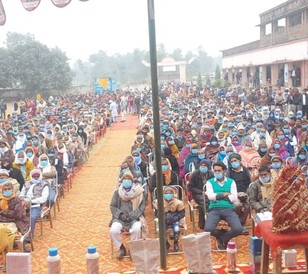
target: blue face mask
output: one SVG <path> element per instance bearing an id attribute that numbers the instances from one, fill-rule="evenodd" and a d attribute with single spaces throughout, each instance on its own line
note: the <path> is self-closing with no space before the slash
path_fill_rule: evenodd
<path id="1" fill-rule="evenodd" d="M 306 159 L 306 155 L 304 155 L 300 154 L 299 156 L 298 154 L 298 158 L 301 160 L 305 160 Z"/>
<path id="2" fill-rule="evenodd" d="M 161 146 L 161 150 L 164 150 L 165 149 L 165 145 L 162 144 Z"/>
<path id="3" fill-rule="evenodd" d="M 141 152 L 142 148 L 140 147 L 139 147 L 135 149 L 139 152 Z"/>
<path id="4" fill-rule="evenodd" d="M 164 193 L 163 196 L 165 200 L 169 201 L 173 198 L 174 194 L 170 193 Z"/>
<path id="5" fill-rule="evenodd" d="M 135 163 L 139 163 L 139 162 L 141 159 L 141 157 L 139 156 L 135 156 L 133 157 L 135 162 Z"/>
<path id="6" fill-rule="evenodd" d="M 267 151 L 267 148 L 262 148 L 264 147 L 260 148 L 260 151 L 263 153 Z"/>
<path id="7" fill-rule="evenodd" d="M 283 129 L 283 131 L 285 134 L 289 134 L 290 133 L 289 129 Z"/>
<path id="8" fill-rule="evenodd" d="M 240 162 L 236 161 L 237 162 L 232 162 L 231 164 L 232 168 L 236 169 L 240 166 Z"/>
<path id="9" fill-rule="evenodd" d="M 40 162 L 40 166 L 45 167 L 48 165 L 48 161 L 47 160 L 43 160 L 41 161 Z"/>
<path id="10" fill-rule="evenodd" d="M 225 156 L 226 156 L 226 151 L 223 150 L 223 151 L 218 152 L 220 153 L 220 155 Z"/>
<path id="11" fill-rule="evenodd" d="M 259 177 L 260 182 L 264 183 L 268 183 L 270 180 L 270 176 L 266 176 L 268 177 Z"/>
<path id="12" fill-rule="evenodd" d="M 170 145 L 173 145 L 174 143 L 174 141 L 172 140 L 170 141 L 168 141 L 169 146 Z"/>
<path id="13" fill-rule="evenodd" d="M 191 150 L 192 154 L 197 154 L 198 153 L 198 149 L 193 149 Z"/>
<path id="14" fill-rule="evenodd" d="M 280 140 L 284 139 L 285 136 L 283 135 L 279 135 L 276 137 Z"/>
<path id="15" fill-rule="evenodd" d="M 48 154 L 48 157 L 51 158 L 55 157 L 55 154 Z"/>
<path id="16" fill-rule="evenodd" d="M 13 190 L 12 189 L 10 190 L 6 190 L 3 192 L 3 196 L 8 197 L 9 197 L 13 194 Z"/>
<path id="17" fill-rule="evenodd" d="M 0 184 L 5 183 L 7 180 L 7 178 L 0 178 Z"/>
<path id="18" fill-rule="evenodd" d="M 121 169 L 120 173 L 123 174 L 130 171 L 130 169 L 128 168 L 124 168 L 126 169 Z"/>
<path id="19" fill-rule="evenodd" d="M 201 173 L 207 173 L 208 171 L 208 167 L 200 167 L 199 169 Z"/>
<path id="20" fill-rule="evenodd" d="M 169 132 L 165 132 L 166 137 L 167 136 L 171 136 L 171 133 Z"/>
<path id="21" fill-rule="evenodd" d="M 191 147 L 191 144 L 186 144 L 186 147 L 189 148 Z"/>
<path id="22" fill-rule="evenodd" d="M 272 163 L 272 167 L 275 169 L 279 169 L 281 167 L 281 163 Z"/>
<path id="23" fill-rule="evenodd" d="M 224 177 L 223 173 L 214 173 L 215 178 L 218 180 L 220 180 Z"/>
<path id="24" fill-rule="evenodd" d="M 128 179 L 123 179 L 122 183 L 123 187 L 123 188 L 130 189 L 132 186 L 132 181 Z"/>
<path id="25" fill-rule="evenodd" d="M 275 143 L 274 146 L 275 149 L 279 149 L 280 148 L 280 144 Z"/>
<path id="26" fill-rule="evenodd" d="M 162 170 L 163 172 L 168 170 L 168 165 L 162 165 Z"/>
<path id="27" fill-rule="evenodd" d="M 181 135 L 177 135 L 177 139 L 182 139 L 183 136 Z"/>
<path id="28" fill-rule="evenodd" d="M 200 160 L 205 159 L 205 154 L 198 154 L 198 157 Z"/>
<path id="29" fill-rule="evenodd" d="M 269 156 L 272 157 L 276 156 L 276 154 L 274 153 L 269 153 Z"/>
<path id="30" fill-rule="evenodd" d="M 216 141 L 211 141 L 211 145 L 215 146 L 215 144 L 216 146 L 218 142 Z"/>
<path id="31" fill-rule="evenodd" d="M 260 138 L 265 137 L 266 137 L 266 133 L 261 133 L 259 134 Z"/>
<path id="32" fill-rule="evenodd" d="M 33 153 L 31 152 L 27 152 L 26 155 L 29 159 L 30 158 L 33 156 Z"/>

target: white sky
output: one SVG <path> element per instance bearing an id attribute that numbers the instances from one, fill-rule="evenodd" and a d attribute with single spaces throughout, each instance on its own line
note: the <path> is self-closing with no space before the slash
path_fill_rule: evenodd
<path id="1" fill-rule="evenodd" d="M 34 34 L 36 39 L 51 48 L 57 46 L 67 54 L 72 61 L 79 59 L 87 60 L 90 54 L 96 53 L 100 50 L 105 51 L 109 54 L 131 52 L 136 48 L 143 50 L 149 50 L 147 7 L 147 0 L 91 0 L 84 2 L 77 0 L 72 0 L 70 4 L 64 8 L 56 8 L 50 0 L 42 0 L 37 9 L 31 12 L 26 11 L 23 7 L 20 0 L 2 0 L 6 14 L 6 24 L 0 27 L 0 46 L 4 46 L 7 31 Z M 259 14 L 287 1 L 283 0 L 189 0 L 155 0 L 156 34 L 157 44 L 163 43 L 169 53 L 176 48 L 182 48 L 184 54 L 190 50 L 195 51 L 200 45 L 210 56 L 219 55 L 219 51 L 260 39 L 259 38 L 259 28 L 255 26 L 259 23 Z"/>

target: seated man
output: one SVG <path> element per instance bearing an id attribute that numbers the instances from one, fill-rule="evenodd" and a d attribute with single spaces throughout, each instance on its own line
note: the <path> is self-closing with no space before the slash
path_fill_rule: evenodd
<path id="1" fill-rule="evenodd" d="M 0 252 L 4 255 L 8 252 L 13 251 L 13 246 L 16 232 L 19 232 L 23 235 L 28 231 L 30 222 L 28 214 L 26 214 L 26 201 L 21 197 L 15 195 L 15 191 L 12 183 L 8 181 L 2 184 L 0 195 Z M 4 264 L 0 268 L 0 270 L 5 270 L 5 258 L 3 258 Z M 1 224 L 2 223 L 6 223 L 5 225 Z"/>
<path id="2" fill-rule="evenodd" d="M 112 215 L 112 219 L 110 223 L 111 226 L 110 231 L 110 237 L 113 242 L 120 250 L 119 254 L 117 256 L 118 260 L 122 258 L 126 255 L 126 249 L 122 242 L 121 233 L 122 229 L 128 230 L 131 236 L 131 240 L 136 240 L 141 238 L 141 228 L 145 227 L 145 223 L 144 212 L 146 204 L 146 198 L 144 188 L 139 184 L 135 184 L 132 175 L 126 172 L 122 177 L 122 184 L 114 191 L 110 206 L 110 208 Z"/>
<path id="3" fill-rule="evenodd" d="M 164 201 L 165 223 L 165 228 L 172 227 L 173 232 L 174 246 L 174 252 L 178 252 L 179 251 L 179 247 L 178 243 L 180 231 L 180 220 L 185 217 L 185 209 L 183 201 L 175 197 L 174 188 L 168 186 L 164 188 L 163 195 Z M 166 240 L 166 247 L 168 253 L 169 251 L 170 245 L 167 239 Z M 156 218 L 158 213 L 157 210 L 157 201 L 155 201 L 155 212 Z"/>
<path id="4" fill-rule="evenodd" d="M 35 224 L 36 220 L 40 217 L 41 211 L 41 207 L 44 203 L 48 202 L 49 194 L 49 187 L 47 182 L 42 179 L 43 177 L 42 172 L 38 169 L 33 169 L 30 173 L 30 181 L 24 185 L 24 187 L 21 192 L 20 195 L 21 197 L 25 197 L 31 200 L 32 205 L 31 206 L 31 221 L 30 219 L 31 230 L 32 236 L 34 236 L 34 232 Z"/>
<path id="5" fill-rule="evenodd" d="M 249 202 L 253 210 L 257 213 L 262 213 L 265 211 L 270 211 L 271 209 L 272 184 L 271 173 L 271 172 L 270 168 L 266 165 L 262 165 L 258 170 L 259 176 L 259 178 L 250 185 L 248 193 L 249 197 Z"/>
<path id="6" fill-rule="evenodd" d="M 233 179 L 225 177 L 226 170 L 226 166 L 222 162 L 218 162 L 213 164 L 214 178 L 210 179 L 206 182 L 206 193 L 210 202 L 209 205 L 209 212 L 207 216 L 205 227 L 205 231 L 210 232 L 217 240 L 218 245 L 218 249 L 225 250 L 228 242 L 232 238 L 241 234 L 243 229 L 238 216 L 235 211 L 234 202 L 236 202 L 238 197 L 236 185 Z M 217 224 L 222 220 L 227 221 L 232 230 L 226 231 L 221 231 L 216 228 Z"/>

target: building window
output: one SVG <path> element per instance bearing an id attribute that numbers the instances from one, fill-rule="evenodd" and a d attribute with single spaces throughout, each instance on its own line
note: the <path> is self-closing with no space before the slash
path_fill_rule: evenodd
<path id="1" fill-rule="evenodd" d="M 268 35 L 272 33 L 272 23 L 268 23 L 270 24 L 266 24 L 265 29 L 265 35 Z"/>
<path id="2" fill-rule="evenodd" d="M 289 20 L 291 28 L 293 26 L 294 26 L 298 25 L 302 23 L 302 14 L 300 13 L 295 13 L 297 14 L 290 15 Z"/>
<path id="3" fill-rule="evenodd" d="M 285 29 L 286 25 L 286 18 L 282 18 L 280 19 L 279 19 L 277 23 L 278 27 L 278 31 L 284 29 Z"/>

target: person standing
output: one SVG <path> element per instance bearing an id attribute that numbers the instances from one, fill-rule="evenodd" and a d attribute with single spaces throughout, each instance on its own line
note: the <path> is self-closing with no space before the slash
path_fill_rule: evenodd
<path id="1" fill-rule="evenodd" d="M 117 105 L 115 101 L 110 100 L 109 103 L 110 103 L 109 107 L 112 119 L 113 124 L 114 123 L 117 122 L 117 118 L 118 114 Z"/>
<path id="2" fill-rule="evenodd" d="M 3 99 L 1 99 L 0 102 L 0 106 L 1 118 L 5 119 L 6 118 L 6 114 L 7 106 L 6 101 L 5 103 Z"/>
<path id="3" fill-rule="evenodd" d="M 302 112 L 303 118 L 305 115 L 307 120 L 308 118 L 308 93 L 307 95 L 308 91 L 308 88 L 305 88 L 303 91 L 302 95 L 301 93 L 301 98 Z"/>
<path id="4" fill-rule="evenodd" d="M 217 246 L 219 250 L 226 250 L 227 244 L 229 240 L 236 236 L 241 235 L 243 230 L 240 220 L 238 216 L 235 211 L 234 204 L 238 199 L 237 189 L 235 181 L 231 178 L 227 178 L 225 174 L 227 169 L 224 163 L 218 162 L 213 164 L 214 178 L 209 179 L 206 183 L 207 194 L 209 201 L 209 212 L 208 212 L 204 230 L 211 233 L 211 235 L 215 237 L 217 241 Z M 217 230 L 217 225 L 221 220 L 225 220 L 230 225 L 231 229 L 227 231 Z"/>

